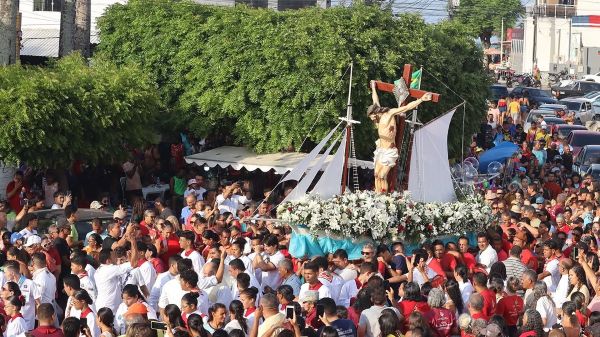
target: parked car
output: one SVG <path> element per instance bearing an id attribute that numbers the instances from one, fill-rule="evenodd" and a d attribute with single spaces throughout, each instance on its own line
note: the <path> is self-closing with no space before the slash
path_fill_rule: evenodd
<path id="1" fill-rule="evenodd" d="M 589 145 L 600 145 L 600 132 L 591 131 L 587 130 L 574 130 L 568 135 L 567 140 L 568 144 L 573 148 L 573 155 L 576 156 L 584 146 Z"/>
<path id="2" fill-rule="evenodd" d="M 531 107 L 535 109 L 539 106 L 543 104 L 556 104 L 557 100 L 549 93 L 539 88 L 525 87 L 515 87 L 511 93 L 519 96 L 523 96 L 526 92 L 528 95 L 528 99 Z"/>
<path id="3" fill-rule="evenodd" d="M 592 164 L 588 169 L 588 170 L 585 175 L 590 174 L 594 180 L 599 180 L 600 178 L 600 164 Z"/>
<path id="4" fill-rule="evenodd" d="M 581 125 L 567 124 L 557 124 L 559 125 L 555 125 L 553 132 L 558 134 L 559 138 L 564 139 L 562 138 L 567 138 L 571 131 L 578 130 L 587 130 L 586 126 Z"/>
<path id="5" fill-rule="evenodd" d="M 590 81 L 594 81 L 600 83 L 600 72 L 597 72 L 599 73 L 586 75 L 583 78 L 583 80 Z"/>
<path id="6" fill-rule="evenodd" d="M 538 115 L 543 115 L 544 119 L 552 117 L 556 117 L 556 113 L 554 111 L 550 110 L 531 110 L 528 114 L 524 124 L 524 130 L 526 133 L 529 129 L 532 121 L 535 121 Z"/>
<path id="7" fill-rule="evenodd" d="M 549 132 L 554 130 L 556 126 L 566 124 L 566 122 L 564 119 L 557 117 L 544 117 L 544 122 L 546 122 L 548 129 Z"/>
<path id="8" fill-rule="evenodd" d="M 561 110 L 567 110 L 567 106 L 566 106 L 562 104 L 542 104 L 536 109 L 539 110 L 550 110 L 554 112 L 555 113 Z"/>
<path id="9" fill-rule="evenodd" d="M 592 164 L 600 164 L 600 145 L 587 145 L 583 147 L 576 157 L 573 163 L 573 171 L 578 174 L 583 175 L 586 173 Z"/>
<path id="10" fill-rule="evenodd" d="M 596 114 L 592 111 L 592 106 L 588 99 L 582 98 L 566 98 L 560 100 L 559 103 L 566 105 L 569 111 L 575 113 L 575 119 L 576 123 L 580 124 L 584 124 L 589 121 L 593 120 L 597 120 L 600 116 Z"/>
<path id="11" fill-rule="evenodd" d="M 552 86 L 552 92 L 554 96 L 558 99 L 569 97 L 581 96 L 590 92 L 595 91 L 600 91 L 600 83 L 589 81 L 575 81 L 574 83 L 568 86 L 561 87 L 557 86 Z"/>
<path id="12" fill-rule="evenodd" d="M 490 89 L 491 95 L 489 99 L 491 102 L 497 103 L 500 98 L 503 97 L 508 97 L 509 95 L 507 87 L 504 85 L 498 84 L 494 84 L 490 86 Z"/>

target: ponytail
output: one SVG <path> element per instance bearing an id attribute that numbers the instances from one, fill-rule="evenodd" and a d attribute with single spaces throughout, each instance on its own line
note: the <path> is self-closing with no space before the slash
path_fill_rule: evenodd
<path id="1" fill-rule="evenodd" d="M 244 333 L 247 334 L 248 332 L 248 326 L 246 318 L 244 316 L 244 308 L 242 302 L 238 300 L 234 300 L 230 303 L 229 310 L 232 315 L 238 322 Z"/>
<path id="2" fill-rule="evenodd" d="M 14 306 L 19 310 L 25 305 L 25 299 L 23 295 L 18 295 L 20 296 L 12 296 L 7 299 L 7 302 Z"/>

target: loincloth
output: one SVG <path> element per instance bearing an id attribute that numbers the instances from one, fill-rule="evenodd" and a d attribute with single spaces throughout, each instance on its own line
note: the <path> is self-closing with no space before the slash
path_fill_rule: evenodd
<path id="1" fill-rule="evenodd" d="M 391 167 L 395 166 L 399 156 L 397 148 L 377 148 L 374 152 L 374 162 L 386 166 Z"/>

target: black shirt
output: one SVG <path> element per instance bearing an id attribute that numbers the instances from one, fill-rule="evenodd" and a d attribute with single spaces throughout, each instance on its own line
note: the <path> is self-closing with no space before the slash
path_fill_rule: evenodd
<path id="1" fill-rule="evenodd" d="M 118 242 L 119 239 L 113 237 L 109 235 L 103 240 L 102 247 L 102 249 L 112 249 L 113 243 Z"/>

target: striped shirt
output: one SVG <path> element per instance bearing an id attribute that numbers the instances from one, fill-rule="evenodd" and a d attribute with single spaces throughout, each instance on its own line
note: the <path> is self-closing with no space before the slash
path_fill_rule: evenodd
<path id="1" fill-rule="evenodd" d="M 524 271 L 528 269 L 527 266 L 522 263 L 520 259 L 512 256 L 510 256 L 510 257 L 503 261 L 504 264 L 506 268 L 506 272 L 507 278 L 511 276 L 513 276 L 519 279 L 520 280 Z"/>

